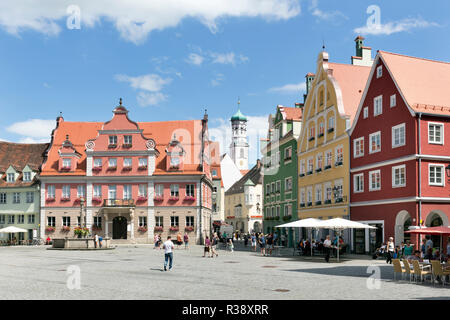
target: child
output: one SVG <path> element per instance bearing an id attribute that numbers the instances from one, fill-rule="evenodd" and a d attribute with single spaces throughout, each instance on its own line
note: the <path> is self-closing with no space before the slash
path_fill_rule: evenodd
<path id="1" fill-rule="evenodd" d="M 229 245 L 231 252 L 234 252 L 234 245 L 232 240 L 230 237 L 229 241 Z"/>

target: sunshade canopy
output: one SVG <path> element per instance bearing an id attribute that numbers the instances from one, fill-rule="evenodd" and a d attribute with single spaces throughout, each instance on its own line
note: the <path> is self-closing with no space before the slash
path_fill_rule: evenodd
<path id="1" fill-rule="evenodd" d="M 12 226 L 7 227 L 2 229 L 0 229 L 0 233 L 16 233 L 27 232 L 27 230 L 20 228 Z"/>
<path id="2" fill-rule="evenodd" d="M 421 234 L 440 235 L 450 235 L 450 226 L 447 227 L 443 226 L 438 226 L 440 227 L 435 227 L 421 228 L 407 231 L 404 233 L 417 234 Z"/>
<path id="3" fill-rule="evenodd" d="M 295 227 L 314 228 L 319 228 L 323 223 L 323 221 L 318 219 L 312 218 L 308 218 L 306 219 L 298 220 L 296 221 L 281 225 L 276 226 L 274 227 L 281 228 L 286 228 L 290 227 L 294 228 Z"/>

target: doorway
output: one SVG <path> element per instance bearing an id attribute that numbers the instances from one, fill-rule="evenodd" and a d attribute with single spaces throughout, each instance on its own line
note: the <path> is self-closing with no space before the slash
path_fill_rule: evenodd
<path id="1" fill-rule="evenodd" d="M 113 239 L 127 239 L 127 220 L 126 218 L 122 216 L 118 216 L 113 219 Z"/>

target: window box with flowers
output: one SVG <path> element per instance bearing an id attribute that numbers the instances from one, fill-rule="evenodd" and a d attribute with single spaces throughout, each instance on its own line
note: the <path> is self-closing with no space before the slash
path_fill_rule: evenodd
<path id="1" fill-rule="evenodd" d="M 178 231 L 179 231 L 179 227 L 177 226 L 172 226 L 168 229 L 173 232 Z"/>
<path id="2" fill-rule="evenodd" d="M 154 197 L 154 201 L 158 202 L 162 202 L 164 199 L 164 197 L 159 195 L 158 195 Z"/>
<path id="3" fill-rule="evenodd" d="M 163 230 L 163 226 L 155 226 L 154 229 L 155 232 L 162 232 Z"/>
<path id="4" fill-rule="evenodd" d="M 183 199 L 186 201 L 194 201 L 197 199 L 193 196 L 187 196 Z"/>
<path id="5" fill-rule="evenodd" d="M 138 201 L 136 202 L 143 202 L 147 200 L 147 197 L 143 195 L 139 195 L 136 200 Z"/>
<path id="6" fill-rule="evenodd" d="M 74 204 L 80 204 L 81 200 L 81 198 L 79 197 L 74 200 Z"/>
<path id="7" fill-rule="evenodd" d="M 88 228 L 76 227 L 74 229 L 74 235 L 78 236 L 79 238 L 88 236 L 89 234 L 90 233 Z M 69 229 L 70 231 L 70 226 Z"/>
<path id="8" fill-rule="evenodd" d="M 122 171 L 131 171 L 132 170 L 132 166 L 124 166 L 122 169 Z"/>
<path id="9" fill-rule="evenodd" d="M 97 203 L 97 204 L 102 202 L 102 198 L 97 196 L 98 197 L 93 197 L 92 200 L 93 203 Z"/>
<path id="10" fill-rule="evenodd" d="M 334 130 L 334 128 L 330 128 L 326 131 L 329 133 L 333 132 Z"/>
<path id="11" fill-rule="evenodd" d="M 54 202 L 55 200 L 55 198 L 53 197 L 47 197 L 46 200 L 46 202 Z"/>
<path id="12" fill-rule="evenodd" d="M 305 207 L 305 203 L 300 203 L 300 207 L 302 208 Z"/>
<path id="13" fill-rule="evenodd" d="M 331 165 L 326 165 L 324 168 L 324 170 L 327 170 L 331 168 Z"/>
<path id="14" fill-rule="evenodd" d="M 138 170 L 146 170 L 147 169 L 147 165 L 139 165 L 138 168 Z"/>
<path id="15" fill-rule="evenodd" d="M 45 232 L 50 233 L 50 232 L 54 232 L 55 231 L 55 227 L 51 226 L 48 226 L 45 228 Z"/>
<path id="16" fill-rule="evenodd" d="M 71 229 L 71 227 L 69 226 L 62 226 L 61 231 L 62 232 L 69 232 Z"/>
<path id="17" fill-rule="evenodd" d="M 177 196 L 171 196 L 170 198 L 169 196 L 169 201 L 178 201 L 179 199 L 179 197 Z"/>
<path id="18" fill-rule="evenodd" d="M 179 170 L 179 165 L 172 165 L 168 168 L 171 170 Z"/>
<path id="19" fill-rule="evenodd" d="M 124 148 L 128 149 L 132 147 L 132 144 L 130 143 L 125 143 L 121 146 Z"/>
<path id="20" fill-rule="evenodd" d="M 69 197 L 61 197 L 60 201 L 61 200 L 62 202 L 66 202 L 71 200 L 70 199 Z"/>
<path id="21" fill-rule="evenodd" d="M 93 231 L 101 231 L 102 229 L 102 227 L 98 225 L 93 225 L 92 228 Z"/>
<path id="22" fill-rule="evenodd" d="M 227 219 L 234 219 L 236 217 L 232 216 L 227 216 Z"/>
<path id="23" fill-rule="evenodd" d="M 148 230 L 147 226 L 139 226 L 138 229 L 139 232 L 144 233 L 148 231 Z"/>
<path id="24" fill-rule="evenodd" d="M 117 170 L 117 166 L 110 166 L 106 169 L 109 171 L 116 171 Z"/>
<path id="25" fill-rule="evenodd" d="M 100 166 L 94 166 L 92 169 L 93 172 L 97 172 L 97 173 L 101 171 L 102 169 L 102 167 Z"/>
<path id="26" fill-rule="evenodd" d="M 192 226 L 186 226 L 185 229 L 185 231 L 190 232 L 194 231 L 194 227 Z"/>
<path id="27" fill-rule="evenodd" d="M 292 215 L 285 215 L 287 216 L 283 216 L 283 221 L 288 221 L 292 219 Z"/>
<path id="28" fill-rule="evenodd" d="M 315 137 L 311 137 L 307 140 L 310 141 L 316 140 L 315 139 Z"/>
<path id="29" fill-rule="evenodd" d="M 274 220 L 274 217 L 267 216 L 269 217 L 265 217 L 265 220 L 269 221 Z"/>
<path id="30" fill-rule="evenodd" d="M 307 206 L 309 207 L 312 206 L 312 202 L 307 202 Z"/>
<path id="31" fill-rule="evenodd" d="M 324 136 L 324 133 L 319 133 L 318 136 L 320 138 Z"/>
<path id="32" fill-rule="evenodd" d="M 113 148 L 117 148 L 117 144 L 110 144 L 109 143 L 108 148 L 112 149 Z"/>

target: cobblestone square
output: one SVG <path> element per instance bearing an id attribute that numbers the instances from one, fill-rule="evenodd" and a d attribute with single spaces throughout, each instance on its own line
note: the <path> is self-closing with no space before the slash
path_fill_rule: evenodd
<path id="1" fill-rule="evenodd" d="M 202 246 L 193 246 L 188 250 L 176 249 L 174 253 L 174 267 L 172 271 L 163 272 L 164 255 L 162 250 L 154 250 L 152 246 L 140 245 L 138 246 L 119 246 L 115 250 L 101 251 L 64 251 L 48 250 L 44 247 L 0 247 L 0 299 L 161 299 L 228 300 L 281 299 L 285 300 L 312 299 L 450 299 L 450 287 L 411 284 L 407 281 L 393 282 L 393 267 L 382 260 L 365 259 L 358 257 L 338 263 L 325 263 L 320 257 L 312 261 L 296 256 L 292 256 L 292 251 L 286 249 L 281 256 L 264 257 L 245 248 L 241 248 L 234 252 L 219 250 L 219 258 L 203 258 Z M 379 268 L 381 276 L 380 288 L 369 289 L 368 279 L 372 272 L 368 273 L 368 266 L 375 266 Z M 68 282 L 72 265 L 80 268 L 80 289 L 69 289 Z"/>

